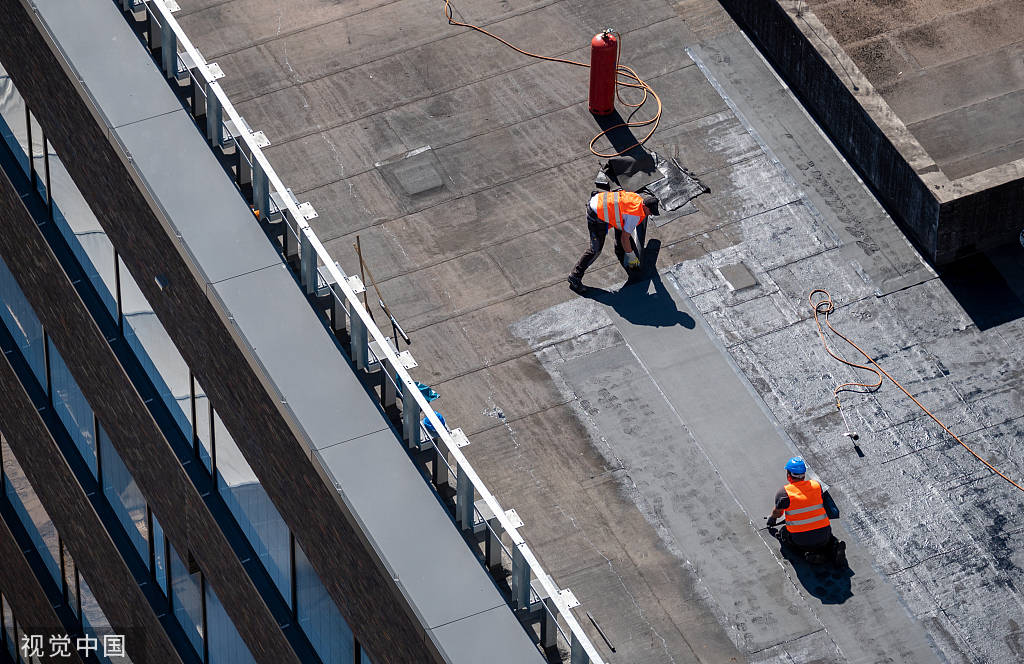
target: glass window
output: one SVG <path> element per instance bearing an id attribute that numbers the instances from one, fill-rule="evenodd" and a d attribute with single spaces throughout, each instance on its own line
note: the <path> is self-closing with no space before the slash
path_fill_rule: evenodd
<path id="1" fill-rule="evenodd" d="M 166 596 L 168 592 L 167 579 L 166 543 L 164 532 L 155 514 L 151 514 L 152 524 L 152 532 L 153 538 L 152 542 L 153 552 L 153 567 L 151 571 L 156 579 L 158 584 Z"/>
<path id="2" fill-rule="evenodd" d="M 365 650 L 361 649 L 360 654 L 360 664 L 372 664 L 371 660 Z"/>
<path id="3" fill-rule="evenodd" d="M 77 616 L 79 611 L 78 594 L 78 575 L 74 561 L 65 544 L 62 548 L 65 586 L 67 591 L 66 600 L 73 613 Z"/>
<path id="4" fill-rule="evenodd" d="M 48 144 L 49 150 L 50 188 L 53 201 L 53 214 L 54 220 L 69 246 L 110 313 L 115 319 L 117 314 L 114 248 L 60 159 L 53 150 L 52 144 Z"/>
<path id="5" fill-rule="evenodd" d="M 238 633 L 236 627 L 227 615 L 217 596 L 210 586 L 206 584 L 206 597 L 207 619 L 209 638 L 208 646 L 209 650 L 209 664 L 247 664 L 256 662 Z"/>
<path id="6" fill-rule="evenodd" d="M 111 633 L 109 622 L 92 593 L 91 589 L 83 575 L 79 577 L 83 631 L 90 636 L 98 637 L 105 633 Z"/>
<path id="7" fill-rule="evenodd" d="M 32 146 L 32 160 L 33 170 L 36 177 L 36 188 L 41 197 L 46 201 L 46 158 L 44 146 L 45 140 L 43 130 L 36 119 L 34 114 L 29 111 Z"/>
<path id="8" fill-rule="evenodd" d="M 202 611 L 201 574 L 197 572 L 190 574 L 187 567 L 173 546 L 171 546 L 171 563 L 172 601 L 174 613 L 197 653 L 203 653 L 203 634 Z"/>
<path id="9" fill-rule="evenodd" d="M 296 609 L 299 623 L 323 662 L 351 662 L 354 658 L 354 639 L 351 631 L 297 542 L 295 548 L 295 558 L 297 597 L 297 605 Z"/>
<path id="10" fill-rule="evenodd" d="M 60 584 L 59 549 L 59 542 L 56 530 L 50 518 L 38 498 L 5 439 L 0 435 L 0 455 L 3 461 L 4 487 L 6 497 L 13 507 L 23 525 L 28 532 L 45 565 L 52 575 L 55 583 Z"/>
<path id="11" fill-rule="evenodd" d="M 15 155 L 22 168 L 27 175 L 29 171 L 28 147 L 26 117 L 26 108 L 23 100 L 5 69 L 0 64 L 0 136 Z"/>
<path id="12" fill-rule="evenodd" d="M 148 528 L 146 516 L 146 502 L 134 480 L 110 442 L 102 427 L 98 429 L 103 472 L 103 492 L 142 559 L 148 562 Z"/>
<path id="13" fill-rule="evenodd" d="M 189 369 L 122 260 L 118 257 L 119 263 L 125 338 L 130 345 L 187 439 L 192 441 L 192 432 L 190 420 L 191 409 L 190 374 Z"/>
<path id="14" fill-rule="evenodd" d="M 17 344 L 24 357 L 31 367 L 40 385 L 46 388 L 45 349 L 43 327 L 22 292 L 14 277 L 4 262 L 0 259 L 0 317 Z"/>
<path id="15" fill-rule="evenodd" d="M 208 471 L 212 471 L 212 456 L 213 452 L 211 442 L 211 414 L 212 410 L 209 400 L 199 382 L 193 378 L 193 382 L 195 397 L 195 432 L 198 443 L 199 458 Z"/>
<path id="16" fill-rule="evenodd" d="M 284 598 L 290 598 L 290 538 L 288 529 L 280 515 L 215 412 L 217 484 L 220 493 Z"/>
<path id="17" fill-rule="evenodd" d="M 94 477 L 97 473 L 93 412 L 54 344 L 49 340 L 50 362 L 50 374 L 52 386 L 52 400 L 55 410 L 81 453 Z"/>
<path id="18" fill-rule="evenodd" d="M 14 619 L 12 609 L 5 596 L 0 593 L 0 612 L 2 612 L 3 634 L 7 650 L 12 658 L 15 656 L 16 646 L 14 624 Z"/>

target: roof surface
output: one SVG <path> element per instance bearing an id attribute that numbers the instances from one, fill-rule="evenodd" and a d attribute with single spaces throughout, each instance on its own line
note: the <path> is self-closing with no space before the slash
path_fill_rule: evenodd
<path id="1" fill-rule="evenodd" d="M 1024 157 L 1024 12 L 1024 0 L 899 0 L 877 4 L 855 0 L 807 0 L 806 5 L 816 14 L 951 181 Z"/>
<path id="2" fill-rule="evenodd" d="M 712 189 L 695 201 L 698 211 L 649 230 L 658 272 L 630 287 L 608 248 L 583 281 L 601 289 L 582 299 L 566 289 L 565 278 L 587 242 L 584 208 L 599 162 L 586 148 L 597 127 L 586 109 L 586 71 L 527 59 L 476 33 L 446 25 L 441 2 L 368 0 L 350 3 L 184 0 L 178 19 L 207 57 L 227 72 L 221 82 L 249 123 L 273 141 L 267 153 L 286 184 L 318 210 L 315 230 L 350 274 L 359 272 L 352 245 L 357 235 L 385 299 L 412 337 L 418 377 L 442 394 L 435 407 L 473 441 L 465 452 L 498 498 L 523 516 L 523 533 L 557 582 L 572 589 L 615 647 L 614 654 L 580 612 L 592 638 L 610 662 L 1010 661 L 1023 656 L 1024 497 L 955 445 L 891 384 L 870 395 L 845 395 L 844 410 L 860 437 L 855 448 L 831 394 L 834 386 L 857 375 L 831 360 L 821 347 L 806 299 L 811 288 L 828 288 L 838 307 L 834 320 L 968 441 L 1011 476 L 1023 479 L 1024 256 L 1018 246 L 992 253 L 939 277 L 928 267 L 715 1 L 459 1 L 456 14 L 530 50 L 585 59 L 590 36 L 607 25 L 623 32 L 623 60 L 651 82 L 665 100 L 665 117 L 649 148 L 678 159 Z M 785 559 L 763 528 L 788 455 L 801 452 L 832 489 L 843 512 L 834 529 L 847 543 L 852 573 L 831 575 Z M 746 267 L 758 284 L 734 290 L 727 282 Z"/>

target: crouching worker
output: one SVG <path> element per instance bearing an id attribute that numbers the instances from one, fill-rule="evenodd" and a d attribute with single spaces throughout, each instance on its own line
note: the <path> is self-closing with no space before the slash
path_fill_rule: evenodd
<path id="1" fill-rule="evenodd" d="M 615 253 L 619 261 L 629 270 L 637 270 L 640 266 L 640 261 L 630 235 L 647 217 L 655 205 L 656 199 L 628 191 L 602 192 L 594 191 L 591 196 L 587 210 L 587 220 L 590 239 L 590 245 L 579 260 L 568 278 L 569 288 L 579 294 L 586 293 L 587 287 L 581 282 L 584 273 L 602 251 L 609 227 L 615 230 Z"/>
<path id="2" fill-rule="evenodd" d="M 833 538 L 821 485 L 818 481 L 806 478 L 806 465 L 802 457 L 793 457 L 786 463 L 787 483 L 775 496 L 775 507 L 766 523 L 770 528 L 775 526 L 779 518 L 785 515 L 785 524 L 777 535 L 782 542 L 788 544 L 802 553 L 819 552 L 838 566 L 845 565 L 845 544 Z"/>

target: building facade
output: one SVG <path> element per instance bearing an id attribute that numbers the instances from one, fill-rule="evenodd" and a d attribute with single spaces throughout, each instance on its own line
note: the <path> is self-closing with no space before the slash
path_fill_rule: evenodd
<path id="1" fill-rule="evenodd" d="M 391 419 L 354 371 L 333 331 L 316 312 L 288 265 L 287 243 L 276 245 L 246 199 L 254 184 L 228 174 L 241 171 L 240 157 L 215 142 L 213 151 L 188 108 L 196 93 L 157 67 L 153 25 L 140 31 L 137 6 L 108 0 L 0 0 L 0 295 L 0 421 L 3 499 L 0 503 L 0 661 L 165 662 L 505 662 L 542 661 L 539 651 L 409 455 Z"/>

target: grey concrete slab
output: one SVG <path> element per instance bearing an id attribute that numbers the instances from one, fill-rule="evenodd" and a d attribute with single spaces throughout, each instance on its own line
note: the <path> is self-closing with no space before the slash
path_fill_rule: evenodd
<path id="1" fill-rule="evenodd" d="M 377 170 L 371 170 L 315 189 L 302 192 L 302 198 L 315 200 L 319 216 L 313 221 L 318 237 L 327 242 L 344 234 L 355 232 L 387 220 L 399 217 L 403 211 L 397 196 L 391 192 L 385 180 Z"/>
<path id="2" fill-rule="evenodd" d="M 506 662 L 513 664 L 544 661 L 540 654 L 529 640 L 516 634 L 516 630 L 521 628 L 513 615 L 503 605 L 432 629 L 431 634 L 442 651 L 453 661 L 472 661 L 483 658 L 490 662 Z"/>
<path id="3" fill-rule="evenodd" d="M 1020 129 L 1024 124 L 1024 90 L 1017 90 L 914 123 L 908 124 L 908 128 L 943 169 L 947 163 L 961 161 L 974 156 L 973 166 L 981 170 L 1024 157 L 1024 149 L 1017 144 L 1019 152 L 1003 153 L 992 153 L 990 160 L 977 160 L 977 155 L 1020 143 L 1021 135 Z M 966 171 L 948 175 L 957 178 L 972 174 Z"/>
<path id="4" fill-rule="evenodd" d="M 259 0 L 234 0 L 202 8 L 193 8 L 193 3 L 183 3 L 184 8 L 193 9 L 180 18 L 181 25 L 195 39 L 208 44 L 208 57 L 215 57 L 297 32 L 388 4 L 389 0 L 360 0 L 341 4 L 320 2 L 316 0 L 301 0 L 283 5 L 268 4 Z M 225 30 L 220 26 L 231 25 L 231 30 Z"/>
<path id="5" fill-rule="evenodd" d="M 432 405 L 448 418 L 452 417 L 468 435 L 499 426 L 565 403 L 566 399 L 555 386 L 544 380 L 543 370 L 532 356 L 526 356 L 498 364 L 433 385 L 442 396 Z M 476 407 L 481 398 L 493 405 L 482 409 Z M 518 389 L 522 385 L 537 385 L 536 389 L 526 390 Z"/>
<path id="6" fill-rule="evenodd" d="M 1024 44 L 1016 44 L 1003 49 L 928 69 L 916 74 L 909 73 L 878 89 L 895 112 L 909 125 L 964 107 L 1002 96 L 1008 92 L 1024 88 Z M 957 85 L 948 85 L 951 80 L 957 81 Z"/>
<path id="7" fill-rule="evenodd" d="M 481 570 L 478 562 L 457 533 L 455 526 L 408 458 L 393 432 L 387 430 L 317 451 L 316 455 L 330 475 L 344 498 L 353 508 L 372 543 L 378 548 L 397 582 L 410 598 L 428 630 L 498 607 L 507 609 L 495 586 Z M 525 633 L 520 631 L 523 641 L 528 641 Z"/>
<path id="8" fill-rule="evenodd" d="M 133 165 L 180 238 L 181 243 L 209 284 L 280 263 L 280 258 L 253 216 L 247 204 L 211 152 L 185 110 L 179 108 L 176 112 L 159 116 L 117 128 L 113 134 L 133 160 Z"/>
<path id="9" fill-rule="evenodd" d="M 266 150 L 267 157 L 272 159 L 280 176 L 287 181 L 303 182 L 303 189 L 316 188 L 372 169 L 374 163 L 395 157 L 422 146 L 406 144 L 394 131 L 383 116 L 378 115 L 319 134 L 313 134 L 300 139 L 273 145 Z"/>
<path id="10" fill-rule="evenodd" d="M 286 57 L 279 60 L 270 50 L 268 45 L 260 45 L 232 53 L 225 54 L 217 58 L 215 62 L 220 66 L 227 76 L 219 81 L 223 89 L 235 103 L 239 103 L 260 98 L 264 95 L 294 84 L 294 75 Z"/>
<path id="11" fill-rule="evenodd" d="M 287 267 L 281 264 L 212 284 L 211 295 L 218 298 L 241 336 L 288 408 L 294 413 L 297 423 L 306 433 L 314 449 L 321 449 L 376 432 L 394 436 L 386 421 L 306 300 Z"/>
<path id="12" fill-rule="evenodd" d="M 942 171 L 952 178 L 968 177 L 972 174 L 977 174 L 1002 164 L 1010 163 L 1014 160 L 1019 159 L 1024 152 L 1024 140 L 1019 140 L 987 151 L 976 153 L 961 159 L 947 162 Z"/>
<path id="13" fill-rule="evenodd" d="M 113 3 L 102 0 L 83 0 L 73 12 L 67 11 L 65 3 L 58 0 L 34 0 L 32 4 L 57 43 L 65 58 L 102 111 L 109 126 L 116 127 L 180 109 L 182 105 L 163 81 L 153 75 L 153 62 Z"/>
<path id="14" fill-rule="evenodd" d="M 966 57 L 987 52 L 1018 42 L 1024 30 L 1024 18 L 1019 0 L 1010 0 L 1006 2 L 990 2 L 986 0 L 971 0 L 955 5 L 956 9 L 945 8 L 944 14 L 931 22 L 924 22 L 900 33 L 899 38 L 900 45 L 923 67 L 930 67 Z M 941 4 L 932 1 L 932 5 Z"/>
<path id="15" fill-rule="evenodd" d="M 502 274 L 500 266 L 484 253 L 474 252 L 439 264 L 417 273 L 410 273 L 380 284 L 381 291 L 389 306 L 400 307 L 402 324 L 412 330 L 424 325 L 441 320 L 506 299 L 515 292 L 507 278 Z M 452 287 L 454 283 L 473 283 L 476 287 L 472 292 Z"/>

